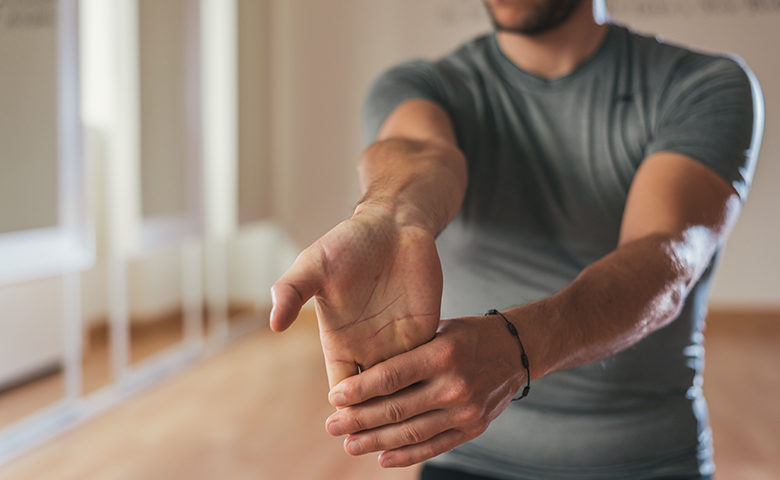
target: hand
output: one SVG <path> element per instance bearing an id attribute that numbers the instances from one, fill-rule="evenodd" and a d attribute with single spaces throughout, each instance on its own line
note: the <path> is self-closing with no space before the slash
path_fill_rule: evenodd
<path id="1" fill-rule="evenodd" d="M 489 316 L 442 320 L 437 335 L 431 342 L 381 363 L 357 376 L 346 379 L 331 390 L 329 397 L 331 404 L 339 409 L 326 420 L 326 429 L 333 436 L 348 434 L 343 447 L 353 456 L 382 450 L 379 460 L 381 467 L 403 467 L 424 461 L 478 436 L 503 411 L 525 382 L 525 371 L 522 366 L 519 347 L 499 317 Z"/>
<path id="2" fill-rule="evenodd" d="M 302 253 L 291 268 L 272 288 L 274 307 L 271 314 L 271 329 L 282 332 L 294 321 L 302 305 L 311 297 L 315 297 L 320 335 L 330 386 L 379 362 L 429 341 L 434 336 L 439 319 L 442 288 L 442 273 L 433 235 L 422 228 L 412 225 L 400 225 L 388 212 L 377 207 L 360 208 L 352 218 L 339 224 Z"/>

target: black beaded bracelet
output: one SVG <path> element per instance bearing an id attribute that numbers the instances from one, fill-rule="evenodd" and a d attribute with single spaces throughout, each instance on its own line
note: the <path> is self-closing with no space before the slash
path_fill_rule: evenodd
<path id="1" fill-rule="evenodd" d="M 520 400 L 528 395 L 530 388 L 530 372 L 529 361 L 524 347 L 519 337 L 516 327 L 499 311 L 495 309 L 491 309 L 485 315 L 499 315 L 505 322 L 507 328 L 517 341 L 521 350 L 521 358 L 522 364 L 526 370 L 526 385 L 519 397 L 512 399 L 512 401 Z"/>

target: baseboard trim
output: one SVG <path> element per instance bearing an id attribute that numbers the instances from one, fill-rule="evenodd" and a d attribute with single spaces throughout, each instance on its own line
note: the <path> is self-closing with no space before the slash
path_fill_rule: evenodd
<path id="1" fill-rule="evenodd" d="M 62 373 L 63 369 L 61 362 L 53 361 L 53 362 L 42 365 L 32 370 L 28 371 L 23 374 L 10 378 L 0 385 L 0 395 L 1 395 L 17 388 L 30 384 L 47 377 Z"/>
<path id="2" fill-rule="evenodd" d="M 741 321 L 753 323 L 772 323 L 776 322 L 780 325 L 780 308 L 772 308 L 732 307 L 712 306 L 709 310 L 707 317 L 707 321 L 712 323 Z"/>
<path id="3" fill-rule="evenodd" d="M 705 334 L 714 335 L 730 335 L 756 337 L 776 338 L 780 337 L 780 309 L 758 308 L 750 308 L 718 307 L 710 309 L 707 317 Z"/>
<path id="4" fill-rule="evenodd" d="M 156 315 L 134 316 L 130 318 L 129 325 L 131 336 L 140 336 L 152 335 L 162 329 L 173 328 L 183 320 L 184 313 L 181 308 L 177 307 Z M 101 317 L 88 321 L 85 330 L 86 339 L 88 343 L 104 341 L 108 336 L 110 322 L 107 317 Z M 266 316 L 271 307 L 259 307 L 246 303 L 233 302 L 228 305 L 227 313 L 229 321 L 235 318 L 243 318 L 251 315 Z M 208 315 L 209 309 L 208 305 L 203 305 L 201 314 L 204 321 L 204 327 L 208 328 Z"/>

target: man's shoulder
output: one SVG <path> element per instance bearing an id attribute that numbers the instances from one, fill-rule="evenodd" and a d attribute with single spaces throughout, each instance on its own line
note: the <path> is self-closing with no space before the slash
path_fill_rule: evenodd
<path id="1" fill-rule="evenodd" d="M 469 40 L 459 45 L 452 51 L 438 59 L 435 63 L 445 65 L 449 65 L 465 67 L 473 67 L 474 65 L 483 63 L 490 54 L 491 46 L 494 41 L 494 34 L 490 33 L 485 33 Z"/>
<path id="2" fill-rule="evenodd" d="M 630 46 L 629 50 L 633 61 L 639 64 L 640 68 L 653 78 L 655 85 L 661 85 L 671 82 L 677 83 L 690 81 L 697 78 L 710 77 L 735 76 L 740 77 L 748 81 L 749 71 L 743 61 L 737 56 L 729 53 L 705 51 L 681 44 L 672 40 L 668 40 L 659 35 L 649 35 L 637 32 L 625 27 L 618 27 L 624 29 L 626 42 Z"/>
<path id="3" fill-rule="evenodd" d="M 430 88 L 437 91 L 445 97 L 460 98 L 477 88 L 484 83 L 484 79 L 493 75 L 494 66 L 491 57 L 491 45 L 492 37 L 489 33 L 472 39 L 462 44 L 450 52 L 436 59 L 425 59 L 419 58 L 405 61 L 394 66 L 384 73 L 383 78 L 391 80 L 395 83 L 424 83 Z"/>
<path id="4" fill-rule="evenodd" d="M 453 50 L 435 59 L 416 59 L 407 61 L 395 66 L 395 70 L 400 70 L 412 74 L 432 76 L 449 84 L 453 83 L 458 84 L 483 75 L 492 68 L 490 59 L 492 34 L 485 34 L 462 43 Z"/>

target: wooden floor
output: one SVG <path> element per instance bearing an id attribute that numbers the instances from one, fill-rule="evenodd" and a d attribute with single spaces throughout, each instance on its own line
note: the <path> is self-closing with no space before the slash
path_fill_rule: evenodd
<path id="1" fill-rule="evenodd" d="M 41 376 L 18 387 L 0 392 L 0 429 L 30 414 L 61 401 L 65 394 L 65 384 L 63 372 L 56 370 L 50 374 Z M 131 366 L 155 354 L 180 343 L 184 335 L 183 317 L 179 314 L 165 316 L 159 321 L 132 327 L 130 332 L 129 357 Z M 85 340 L 85 345 L 82 361 L 82 392 L 88 394 L 110 384 L 112 379 L 108 329 L 103 325 L 93 329 Z"/>
<path id="2" fill-rule="evenodd" d="M 1 480 L 44 479 L 325 479 L 415 479 L 417 469 L 379 470 L 373 455 L 353 459 L 342 451 L 341 442 L 326 435 L 323 425 L 331 410 L 326 401 L 327 386 L 314 322 L 301 322 L 281 336 L 264 331 L 249 335 L 217 355 L 198 364 L 179 375 L 11 463 L 0 468 Z M 707 362 L 705 381 L 715 439 L 716 459 L 719 480 L 780 480 L 780 318 L 772 315 L 749 318 L 731 315 L 712 319 L 707 332 Z"/>
<path id="3" fill-rule="evenodd" d="M 714 438 L 716 468 L 719 480 L 780 480 L 780 316 L 777 312 L 749 315 L 731 314 L 727 313 L 710 315 L 706 334 L 706 363 L 704 377 L 704 389 L 708 402 Z"/>
<path id="4" fill-rule="evenodd" d="M 54 368 L 50 373 L 44 373 L 17 386 L 0 390 L 0 429 L 44 408 L 51 406 L 61 401 L 65 394 L 65 384 L 64 375 L 61 369 Z M 158 353 L 180 344 L 184 338 L 184 317 L 181 311 L 176 310 L 154 319 L 131 323 L 128 348 L 130 366 L 137 364 Z M 106 321 L 96 324 L 84 338 L 84 349 L 82 357 L 82 393 L 88 394 L 112 383 L 111 358 L 109 332 Z M 229 307 L 228 325 L 232 326 L 241 324 L 249 317 L 254 317 L 258 322 L 264 322 L 268 315 L 268 310 L 264 309 L 262 313 L 247 305 L 236 304 Z M 206 335 L 213 327 L 207 321 L 204 326 Z"/>

